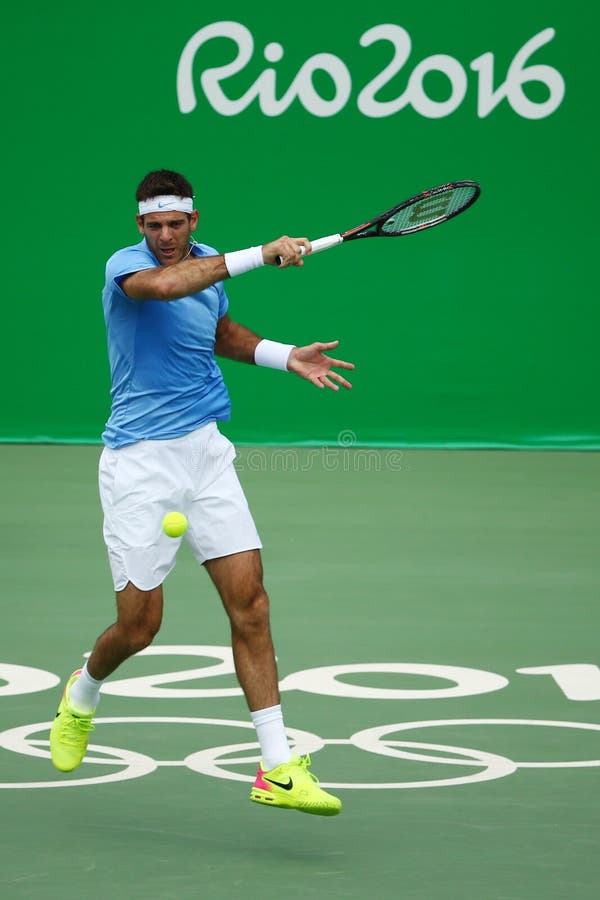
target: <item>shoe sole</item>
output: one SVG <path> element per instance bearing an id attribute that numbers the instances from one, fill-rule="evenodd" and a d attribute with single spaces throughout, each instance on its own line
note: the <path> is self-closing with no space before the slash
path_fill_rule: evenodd
<path id="1" fill-rule="evenodd" d="M 286 802 L 284 798 L 275 797 L 272 793 L 264 791 L 255 787 L 251 792 L 250 799 L 254 802 L 278 808 L 295 810 L 304 813 L 329 817 L 337 815 L 341 812 L 341 805 L 338 807 L 311 805 L 309 804 L 301 805 L 290 802 Z"/>

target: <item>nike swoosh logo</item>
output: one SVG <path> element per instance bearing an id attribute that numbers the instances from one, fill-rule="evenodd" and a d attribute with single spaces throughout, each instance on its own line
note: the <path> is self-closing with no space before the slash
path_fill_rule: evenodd
<path id="1" fill-rule="evenodd" d="M 159 209 L 162 209 L 167 207 L 171 204 L 169 203 L 164 203 L 164 204 L 159 201 L 157 205 L 158 205 Z"/>
<path id="2" fill-rule="evenodd" d="M 291 778 L 289 780 L 286 784 L 278 782 L 263 776 L 265 781 L 266 781 L 285 790 L 290 791 L 293 787 L 293 782 Z"/>

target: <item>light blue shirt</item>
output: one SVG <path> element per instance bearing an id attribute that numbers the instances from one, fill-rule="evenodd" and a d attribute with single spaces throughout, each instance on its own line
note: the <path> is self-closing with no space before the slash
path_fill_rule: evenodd
<path id="1" fill-rule="evenodd" d="M 160 265 L 144 239 L 139 244 L 117 251 L 107 262 L 105 284 L 102 297 L 107 333 L 108 352 L 111 374 L 111 412 L 102 439 L 107 446 L 116 449 L 143 439 L 168 439 L 182 436 L 209 422 L 230 419 L 231 404 L 222 374 L 214 358 L 214 347 L 217 322 L 228 310 L 228 300 L 221 281 L 198 293 L 172 301 L 134 300 L 127 296 L 120 285 L 126 275 Z M 203 244 L 195 244 L 192 251 L 194 256 L 215 256 L 217 251 Z"/>

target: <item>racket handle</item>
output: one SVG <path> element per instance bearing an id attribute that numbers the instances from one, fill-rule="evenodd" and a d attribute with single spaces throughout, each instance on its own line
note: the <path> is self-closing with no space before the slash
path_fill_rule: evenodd
<path id="1" fill-rule="evenodd" d="M 341 234 L 335 234 L 333 235 L 327 236 L 311 241 L 311 255 L 331 248 L 343 242 L 343 238 Z M 283 258 L 279 255 L 277 258 L 278 265 L 281 265 Z M 303 256 L 305 252 L 303 247 L 301 247 L 301 252 Z"/>
<path id="2" fill-rule="evenodd" d="M 343 242 L 342 234 L 334 234 L 311 241 L 311 253 L 314 254 L 333 247 Z"/>

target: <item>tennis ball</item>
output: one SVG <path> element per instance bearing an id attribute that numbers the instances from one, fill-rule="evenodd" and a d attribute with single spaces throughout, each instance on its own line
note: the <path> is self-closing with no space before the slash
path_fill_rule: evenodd
<path id="1" fill-rule="evenodd" d="M 164 517 L 162 523 L 162 528 L 165 534 L 173 539 L 181 536 L 187 531 L 188 523 L 186 516 L 179 512 L 169 512 Z"/>

